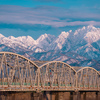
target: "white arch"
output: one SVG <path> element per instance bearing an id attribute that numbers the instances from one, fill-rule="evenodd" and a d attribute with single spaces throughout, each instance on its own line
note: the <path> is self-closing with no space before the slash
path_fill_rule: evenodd
<path id="1" fill-rule="evenodd" d="M 100 74 L 95 68 L 89 67 L 84 67 L 75 72 L 77 73 L 83 70 L 88 68 L 93 70 L 99 74 L 100 76 Z"/>
<path id="2" fill-rule="evenodd" d="M 23 56 L 15 53 L 9 52 L 0 52 L 0 54 L 10 54 L 21 57 L 21 58 L 25 59 L 34 65 L 35 65 L 35 67 L 39 68 L 34 62 Z"/>
<path id="3" fill-rule="evenodd" d="M 51 63 L 56 63 L 56 62 L 64 64 L 70 68 L 76 73 L 76 70 L 66 63 L 65 63 L 61 61 L 51 61 L 49 62 L 48 62 L 44 64 L 39 67 L 40 69 L 46 65 L 50 64 Z"/>

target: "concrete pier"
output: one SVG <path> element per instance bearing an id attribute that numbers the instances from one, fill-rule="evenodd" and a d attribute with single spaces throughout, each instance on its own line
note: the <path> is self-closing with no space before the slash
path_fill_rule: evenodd
<path id="1" fill-rule="evenodd" d="M 47 91 L 38 93 L 34 92 L 9 92 L 3 91 L 5 92 L 0 92 L 0 100 L 100 100 L 100 92 L 78 92 L 80 91 L 76 92 L 65 92 L 63 91 L 64 92 L 58 91 L 53 92 L 55 91 L 50 92 L 52 91 Z"/>

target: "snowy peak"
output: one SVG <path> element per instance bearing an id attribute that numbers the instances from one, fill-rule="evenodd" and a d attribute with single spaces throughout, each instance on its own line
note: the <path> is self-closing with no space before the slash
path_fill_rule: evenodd
<path id="1" fill-rule="evenodd" d="M 84 33 L 85 36 L 87 33 L 87 32 L 91 32 L 95 31 L 95 33 L 98 29 L 100 32 L 100 28 L 97 28 L 92 25 L 90 25 L 86 27 L 84 25 L 81 29 L 77 29 L 74 33 L 74 35 L 78 35 Z"/>
<path id="2" fill-rule="evenodd" d="M 51 42 L 51 39 L 56 37 L 54 35 L 46 34 L 46 33 L 42 35 L 36 40 L 37 42 L 38 43 L 42 41 L 47 40 Z"/>
<path id="3" fill-rule="evenodd" d="M 63 31 L 58 37 L 61 39 L 66 38 L 69 36 L 69 32 L 67 32 Z"/>
<path id="4" fill-rule="evenodd" d="M 25 55 L 25 56 L 30 58 L 31 59 L 44 60 L 60 60 L 65 62 L 69 64 L 71 64 L 77 66 L 77 65 L 82 66 L 95 66 L 95 65 L 99 66 L 98 69 L 100 69 L 100 49 L 100 28 L 97 28 L 91 25 L 87 26 L 85 26 L 81 28 L 76 30 L 76 31 L 69 30 L 68 32 L 63 31 L 58 37 L 53 36 L 55 35 L 45 34 L 41 35 L 37 40 L 35 40 L 30 36 L 26 36 L 14 37 L 12 36 L 6 37 L 1 34 L 0 35 L 0 51 L 9 51 L 21 54 L 21 55 Z"/>
<path id="5" fill-rule="evenodd" d="M 48 50 L 48 46 L 53 42 L 56 37 L 53 35 L 48 34 L 44 34 L 42 35 L 36 40 L 37 46 L 44 49 L 44 50 Z"/>
<path id="6" fill-rule="evenodd" d="M 37 39 L 38 43 L 40 41 L 42 41 L 50 36 L 47 36 L 50 34 L 46 34 L 46 33 L 42 35 Z"/>
<path id="7" fill-rule="evenodd" d="M 62 49 L 63 46 L 66 42 L 69 35 L 69 32 L 66 32 L 65 31 L 61 32 L 61 34 L 55 39 L 56 40 L 52 42 L 50 46 L 50 49 L 53 50 L 57 50 Z"/>
<path id="8" fill-rule="evenodd" d="M 23 36 L 21 37 L 17 37 L 16 40 L 24 42 L 27 41 L 31 41 L 35 42 L 35 40 L 30 36 Z"/>
<path id="9" fill-rule="evenodd" d="M 17 42 L 18 43 L 26 46 L 30 46 L 37 43 L 35 41 L 31 36 L 21 36 L 16 38 L 12 36 L 9 36 L 8 39 L 9 39 L 15 43 Z"/>
<path id="10" fill-rule="evenodd" d="M 87 32 L 84 38 L 88 43 L 92 43 L 98 41 L 100 38 L 100 28 L 96 28 L 93 26 L 87 26 Z"/>
<path id="11" fill-rule="evenodd" d="M 25 40 L 36 41 L 30 36 L 22 36 L 15 38 L 14 36 L 10 36 L 7 38 L 12 40 L 19 41 L 24 41 L 25 43 Z"/>
<path id="12" fill-rule="evenodd" d="M 94 25 L 90 25 L 86 27 L 88 30 L 89 30 L 98 29 L 93 26 Z"/>
<path id="13" fill-rule="evenodd" d="M 95 28 L 94 26 L 90 25 L 86 27 L 85 26 L 82 28 L 75 31 L 74 36 L 75 38 L 79 38 L 79 40 L 85 40 L 89 43 L 92 43 L 98 41 L 100 38 L 100 28 Z"/>
<path id="14" fill-rule="evenodd" d="M 66 31 L 63 32 L 60 34 L 55 42 L 58 44 L 59 49 L 62 49 L 62 45 L 64 44 L 67 39 L 69 35 L 69 32 L 64 32 Z"/>
<path id="15" fill-rule="evenodd" d="M 15 40 L 13 39 L 17 39 L 13 36 L 9 36 L 8 39 Z"/>
<path id="16" fill-rule="evenodd" d="M 70 30 L 67 32 L 64 31 L 62 32 L 61 33 L 58 37 L 53 36 L 55 35 L 46 34 L 46 33 L 42 35 L 36 40 L 35 40 L 30 36 L 26 36 L 14 37 L 12 36 L 6 37 L 1 34 L 0 35 L 0 43 L 3 44 L 7 45 L 13 48 L 16 48 L 16 46 L 23 46 L 25 48 L 29 49 L 33 51 L 36 50 L 37 52 L 40 51 L 38 52 L 53 50 L 62 50 L 64 47 L 67 51 L 68 50 L 71 48 L 75 48 L 73 47 L 77 48 L 75 50 L 81 46 L 83 46 L 87 44 L 92 44 L 92 43 L 97 41 L 100 40 L 100 28 L 97 28 L 91 25 L 87 26 L 85 26 L 79 29 L 78 29 L 74 32 L 71 30 Z M 37 47 L 37 51 L 36 49 Z M 78 47 L 75 47 L 76 46 Z"/>
<path id="17" fill-rule="evenodd" d="M 4 38 L 5 36 L 1 34 L 0 33 L 0 38 Z"/>
<path id="18" fill-rule="evenodd" d="M 26 50 L 30 51 L 32 49 L 29 49 L 30 45 L 31 47 L 35 45 L 33 44 L 36 44 L 36 42 L 32 37 L 28 36 L 21 36 L 16 38 L 12 36 L 6 37 L 1 34 L 0 36 L 1 40 L 0 38 L 0 44 L 3 44 L 7 46 L 16 50 L 20 50 L 23 49 L 24 51 L 28 51 Z M 43 51 L 41 50 L 39 50 L 39 51 Z M 39 46 L 38 48 L 40 49 Z M 38 50 L 37 50 L 37 51 L 38 51 Z"/>
<path id="19" fill-rule="evenodd" d="M 96 31 L 87 32 L 87 33 L 84 38 L 88 43 L 92 43 L 98 41 L 100 38 L 100 31 L 96 30 Z"/>
<path id="20" fill-rule="evenodd" d="M 84 35 L 88 32 L 94 31 L 98 29 L 94 27 L 95 26 L 90 25 L 86 27 L 84 26 L 80 29 L 75 30 L 74 35 L 77 35 L 82 34 L 80 35 L 84 34 Z"/>

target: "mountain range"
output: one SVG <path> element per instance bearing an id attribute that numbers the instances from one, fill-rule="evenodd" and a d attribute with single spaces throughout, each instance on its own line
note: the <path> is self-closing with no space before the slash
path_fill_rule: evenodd
<path id="1" fill-rule="evenodd" d="M 41 35 L 37 40 L 35 40 L 30 36 L 21 36 L 16 38 L 12 36 L 6 37 L 1 34 L 0 35 L 0 51 L 7 51 L 17 53 L 23 55 L 28 58 L 32 60 L 39 60 L 50 61 L 57 60 L 65 62 L 68 64 L 70 64 L 72 66 L 90 66 L 95 68 L 98 70 L 100 70 L 100 28 L 97 28 L 91 25 L 87 26 L 85 26 L 81 28 L 74 31 L 70 30 L 67 32 L 63 31 L 58 37 L 53 36 L 55 35 L 45 34 Z"/>

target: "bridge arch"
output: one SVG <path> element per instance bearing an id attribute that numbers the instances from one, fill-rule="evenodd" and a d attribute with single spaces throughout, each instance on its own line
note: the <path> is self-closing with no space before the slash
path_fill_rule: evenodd
<path id="1" fill-rule="evenodd" d="M 92 90 L 95 89 L 93 90 L 97 89 L 95 90 L 100 89 L 100 73 L 95 69 L 91 67 L 84 67 L 80 69 L 76 72 L 77 77 L 76 75 L 77 87 L 77 88 L 84 89 L 88 89 Z"/>
<path id="2" fill-rule="evenodd" d="M 75 87 L 76 81 L 76 71 L 69 65 L 63 62 L 59 61 L 51 61 L 47 63 L 46 63 L 39 67 L 40 73 L 40 86 L 45 89 L 50 88 L 56 87 L 54 88 L 57 89 L 55 88 L 60 88 L 64 89 L 67 88 L 65 89 Z"/>
<path id="3" fill-rule="evenodd" d="M 43 91 L 45 91 L 50 90 L 48 91 L 57 90 L 71 90 L 73 91 L 77 89 L 77 88 L 80 90 L 100 90 L 100 73 L 95 69 L 91 67 L 84 67 L 78 70 L 79 71 L 74 70 L 71 66 L 63 62 L 59 61 L 51 61 L 46 63 L 39 67 L 33 62 L 25 57 L 15 53 L 7 52 L 0 52 L 0 90 L 5 90 L 5 88 L 9 91 L 17 89 L 19 91 L 20 88 L 22 92 L 22 90 L 35 91 L 39 89 Z"/>
<path id="4" fill-rule="evenodd" d="M 37 86 L 38 82 L 37 83 L 38 71 L 38 66 L 33 62 L 27 58 L 18 54 L 9 52 L 0 52 L 0 86 L 3 87 L 17 87 L 15 86 L 20 87 L 30 86 L 34 87 Z"/>

